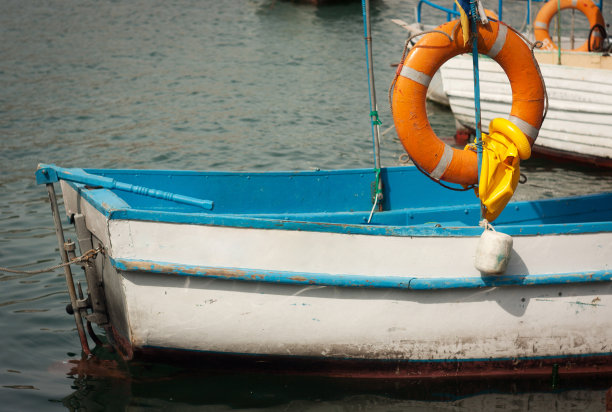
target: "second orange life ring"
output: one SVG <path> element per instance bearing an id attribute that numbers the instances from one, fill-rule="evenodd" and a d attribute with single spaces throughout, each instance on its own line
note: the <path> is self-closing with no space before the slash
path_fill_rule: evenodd
<path id="1" fill-rule="evenodd" d="M 392 112 L 397 133 L 405 149 L 415 164 L 435 179 L 467 186 L 478 182 L 477 157 L 473 151 L 456 149 L 442 142 L 435 134 L 428 120 L 426 109 L 426 95 L 429 84 L 433 76 L 443 63 L 455 56 L 471 52 L 471 43 L 464 44 L 460 26 L 457 21 L 452 21 L 438 27 L 436 31 L 443 33 L 431 33 L 424 35 L 410 51 L 403 62 L 398 68 L 398 74 L 393 89 L 392 104 Z M 509 118 L 528 138 L 531 146 L 535 140 L 544 117 L 544 84 L 534 57 L 529 47 L 521 37 L 505 24 L 493 21 L 487 25 L 478 27 L 478 41 L 479 53 L 487 55 L 495 60 L 503 68 L 509 79 L 512 91 L 512 106 Z"/>
<path id="2" fill-rule="evenodd" d="M 593 1 L 589 0 L 560 0 L 560 8 L 557 0 L 552 0 L 543 5 L 538 13 L 534 22 L 534 32 L 536 40 L 543 42 L 543 50 L 556 50 L 558 47 L 551 38 L 549 31 L 549 25 L 552 19 L 560 9 L 576 9 L 580 11 L 588 18 L 590 29 L 598 25 L 604 28 L 605 24 L 601 11 Z M 591 50 L 597 49 L 603 40 L 599 31 L 592 32 L 596 37 L 592 39 Z M 575 51 L 589 51 L 588 39 L 582 45 L 571 50 Z"/>

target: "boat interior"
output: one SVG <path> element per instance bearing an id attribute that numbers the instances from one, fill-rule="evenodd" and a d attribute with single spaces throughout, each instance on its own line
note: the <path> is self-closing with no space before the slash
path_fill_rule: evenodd
<path id="1" fill-rule="evenodd" d="M 223 224 L 228 224 L 232 220 L 317 223 L 329 226 L 416 227 L 435 229 L 479 227 L 480 207 L 473 189 L 458 191 L 449 190 L 424 176 L 414 167 L 381 168 L 380 178 L 383 189 L 382 211 L 372 205 L 376 189 L 376 172 L 371 169 L 283 172 L 238 172 L 151 170 L 113 170 L 89 169 L 84 172 L 111 178 L 122 183 L 135 184 L 156 190 L 175 193 L 214 202 L 212 210 L 115 189 L 111 190 L 71 183 L 81 195 L 101 211 L 114 218 L 125 218 L 174 222 L 216 224 L 210 218 L 224 218 Z M 498 227 L 520 227 L 518 234 L 530 227 L 529 232 L 548 226 L 556 231 L 599 231 L 612 224 L 612 192 L 578 197 L 557 198 L 509 203 L 494 223 Z M 568 225 L 564 230 L 560 225 Z"/>

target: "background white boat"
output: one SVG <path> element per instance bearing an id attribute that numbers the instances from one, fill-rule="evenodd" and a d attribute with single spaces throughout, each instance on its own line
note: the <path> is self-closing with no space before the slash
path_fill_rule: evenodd
<path id="1" fill-rule="evenodd" d="M 606 166 L 612 166 L 612 57 L 598 53 L 562 52 L 562 65 L 556 64 L 557 52 L 536 51 L 536 55 L 547 88 L 549 108 L 534 147 L 535 152 Z M 448 97 L 449 104 L 458 122 L 465 127 L 474 128 L 474 101 L 472 60 L 470 56 L 458 56 L 445 64 L 440 70 L 443 90 Z M 489 121 L 496 117 L 507 118 L 510 112 L 512 93 L 507 77 L 498 64 L 489 58 L 480 57 L 480 73 L 482 121 L 483 130 L 487 132 Z"/>

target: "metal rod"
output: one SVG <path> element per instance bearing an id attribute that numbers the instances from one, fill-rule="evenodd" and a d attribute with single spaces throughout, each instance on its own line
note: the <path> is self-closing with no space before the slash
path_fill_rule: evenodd
<path id="1" fill-rule="evenodd" d="M 575 32 L 574 34 L 575 26 L 575 9 L 572 9 L 571 23 L 570 38 L 570 49 L 574 49 L 575 45 Z"/>
<path id="2" fill-rule="evenodd" d="M 560 0 L 557 0 L 557 16 L 556 20 L 557 24 L 556 30 L 557 38 L 557 42 L 558 48 L 557 46 L 558 56 L 558 65 L 561 65 L 561 54 L 562 56 L 561 49 L 561 4 Z"/>
<path id="3" fill-rule="evenodd" d="M 84 329 L 80 311 L 77 305 L 76 291 L 70 266 L 65 264 L 64 269 L 65 278 L 67 285 L 76 325 L 80 340 L 83 352 L 88 356 L 92 356 Z M 68 263 L 68 256 L 64 246 L 65 241 L 55 190 L 52 182 L 46 184 L 50 200 L 53 218 L 55 224 L 56 234 L 59 246 L 61 258 L 63 263 Z"/>
<path id="4" fill-rule="evenodd" d="M 378 178 L 378 174 L 381 166 L 380 153 L 380 133 L 379 128 L 380 122 L 378 116 L 378 110 L 376 98 L 375 83 L 373 64 L 372 41 L 370 21 L 370 7 L 369 0 L 362 0 L 362 5 L 364 24 L 364 32 L 368 74 L 368 82 L 370 102 L 370 115 L 373 141 L 374 163 L 377 173 L 377 188 L 374 203 L 380 201 L 379 196 L 382 196 L 382 181 Z M 379 203 L 379 209 L 382 207 L 382 203 Z"/>
<path id="5" fill-rule="evenodd" d="M 532 29 L 531 24 L 531 0 L 527 0 L 527 9 L 526 26 L 529 33 L 530 31 L 530 34 Z M 501 15 L 500 13 L 500 21 L 502 20 Z"/>

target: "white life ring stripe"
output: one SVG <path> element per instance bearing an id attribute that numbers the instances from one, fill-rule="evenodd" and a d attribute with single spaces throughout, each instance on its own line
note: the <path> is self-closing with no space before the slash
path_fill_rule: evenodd
<path id="1" fill-rule="evenodd" d="M 401 70 L 400 75 L 401 76 L 414 81 L 426 87 L 428 87 L 431 81 L 431 76 L 404 65 Z"/>
<path id="2" fill-rule="evenodd" d="M 445 143 L 444 151 L 437 165 L 434 170 L 429 175 L 434 178 L 439 180 L 443 175 L 451 161 L 453 157 L 453 151 L 452 147 Z"/>
<path id="3" fill-rule="evenodd" d="M 515 124 L 525 135 L 534 140 L 538 137 L 539 129 L 534 127 L 525 121 L 515 116 L 509 116 L 508 120 Z"/>
<path id="4" fill-rule="evenodd" d="M 487 54 L 490 57 L 494 59 L 504 46 L 506 41 L 507 31 L 507 26 L 500 23 L 499 28 L 496 39 L 493 45 L 490 49 Z"/>

